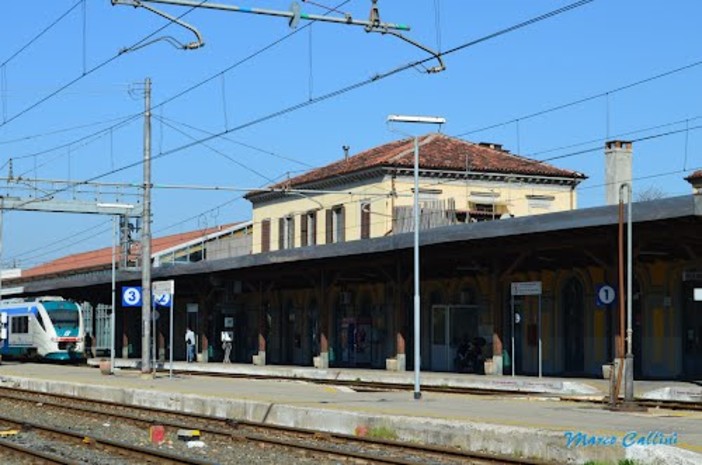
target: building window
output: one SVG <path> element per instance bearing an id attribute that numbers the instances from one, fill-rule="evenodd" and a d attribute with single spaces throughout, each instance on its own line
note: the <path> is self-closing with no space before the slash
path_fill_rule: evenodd
<path id="1" fill-rule="evenodd" d="M 270 251 L 271 234 L 270 219 L 264 219 L 261 223 L 261 251 L 266 252 Z"/>
<path id="2" fill-rule="evenodd" d="M 366 201 L 365 202 L 361 202 L 360 207 L 361 212 L 360 219 L 361 228 L 360 235 L 361 239 L 365 239 L 370 238 L 371 224 L 371 206 L 370 202 Z"/>
<path id="3" fill-rule="evenodd" d="M 553 204 L 555 200 L 555 196 L 551 195 L 526 195 L 527 200 L 529 209 L 531 211 L 533 210 L 546 212 L 551 211 Z"/>
<path id="4" fill-rule="evenodd" d="M 474 204 L 474 211 L 478 213 L 489 213 L 491 214 L 495 212 L 495 205 L 493 204 L 489 204 L 478 203 Z"/>
<path id="5" fill-rule="evenodd" d="M 316 245 L 316 235 L 317 227 L 316 222 L 317 218 L 316 211 L 311 211 L 300 215 L 301 227 L 301 244 L 304 248 L 304 246 L 312 245 Z"/>
<path id="6" fill-rule="evenodd" d="M 289 216 L 279 219 L 279 250 L 294 248 L 294 217 Z"/>
<path id="7" fill-rule="evenodd" d="M 345 209 L 343 205 L 340 205 L 326 211 L 326 242 L 328 243 L 345 242 Z"/>

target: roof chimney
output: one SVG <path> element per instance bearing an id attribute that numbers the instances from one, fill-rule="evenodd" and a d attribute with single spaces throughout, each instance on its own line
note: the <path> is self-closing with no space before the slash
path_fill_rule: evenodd
<path id="1" fill-rule="evenodd" d="M 490 148 L 491 149 L 500 151 L 504 151 L 503 146 L 502 144 L 493 143 L 489 142 L 481 142 L 477 145 L 484 147 Z"/>
<path id="2" fill-rule="evenodd" d="M 693 188 L 693 194 L 702 194 L 702 170 L 700 170 L 695 172 L 691 175 L 684 179 L 689 182 Z"/>
<path id="3" fill-rule="evenodd" d="M 349 154 L 350 146 L 346 145 L 343 145 L 342 148 L 344 152 L 344 159 L 345 161 L 348 160 Z"/>
<path id="4" fill-rule="evenodd" d="M 619 193 L 621 184 L 626 183 L 632 184 L 632 159 L 633 153 L 632 142 L 628 141 L 615 140 L 606 142 L 605 147 L 605 197 L 606 205 L 615 205 L 619 203 Z"/>

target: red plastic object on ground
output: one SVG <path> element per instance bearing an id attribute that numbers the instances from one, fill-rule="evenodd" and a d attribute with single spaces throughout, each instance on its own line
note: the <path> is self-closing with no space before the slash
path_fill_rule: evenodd
<path id="1" fill-rule="evenodd" d="M 150 427 L 149 432 L 150 440 L 152 444 L 158 445 L 162 444 L 165 440 L 165 428 L 160 425 L 155 425 Z"/>

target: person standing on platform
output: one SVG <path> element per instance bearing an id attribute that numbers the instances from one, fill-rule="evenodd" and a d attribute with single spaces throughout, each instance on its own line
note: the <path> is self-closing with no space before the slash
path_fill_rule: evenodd
<path id="1" fill-rule="evenodd" d="M 221 334 L 222 346 L 224 353 L 223 363 L 227 364 L 231 362 L 230 358 L 233 342 L 233 336 L 231 331 L 222 331 Z"/>
<path id="2" fill-rule="evenodd" d="M 94 357 L 92 349 L 92 346 L 93 340 L 89 331 L 85 333 L 84 342 L 84 351 L 86 359 Z"/>
<path id="3" fill-rule="evenodd" d="M 187 351 L 186 356 L 187 354 L 187 362 L 190 363 L 194 361 L 195 357 L 195 335 L 193 331 L 188 327 L 185 334 L 185 340 Z"/>

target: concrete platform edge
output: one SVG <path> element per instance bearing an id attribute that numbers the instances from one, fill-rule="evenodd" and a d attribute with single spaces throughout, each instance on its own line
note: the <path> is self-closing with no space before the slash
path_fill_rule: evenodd
<path id="1" fill-rule="evenodd" d="M 357 427 L 362 426 L 369 430 L 380 428 L 391 431 L 401 440 L 430 444 L 459 447 L 465 450 L 493 453 L 546 460 L 556 463 L 582 463 L 588 460 L 615 461 L 635 454 L 638 459 L 645 458 L 645 463 L 671 463 L 690 464 L 699 463 L 700 455 L 672 447 L 658 460 L 651 460 L 650 450 L 640 452 L 620 447 L 589 447 L 567 448 L 563 432 L 518 426 L 468 422 L 456 420 L 382 414 L 334 409 L 333 405 L 322 407 L 299 406 L 250 400 L 203 396 L 146 389 L 127 388 L 8 376 L 1 376 L 0 384 L 40 392 L 48 392 L 92 399 L 117 402 L 132 405 L 156 407 L 175 411 L 215 416 L 221 418 L 240 419 L 267 424 L 297 427 L 337 433 L 354 434 Z M 692 453 L 695 459 L 671 461 L 671 457 L 683 457 Z"/>

